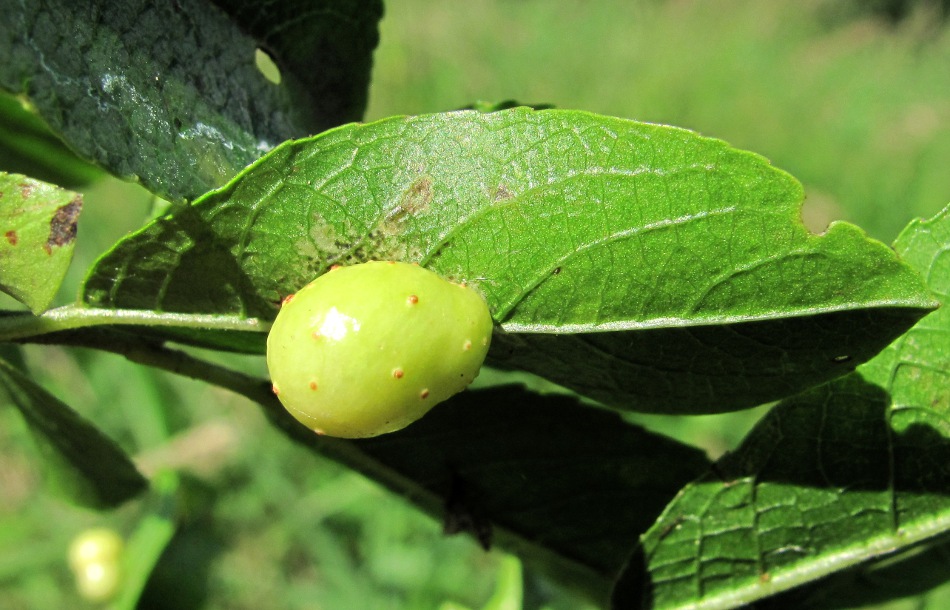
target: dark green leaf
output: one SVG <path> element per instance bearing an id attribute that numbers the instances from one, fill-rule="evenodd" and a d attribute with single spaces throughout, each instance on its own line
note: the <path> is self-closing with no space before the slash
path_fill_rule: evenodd
<path id="1" fill-rule="evenodd" d="M 718 461 L 715 474 L 687 487 L 644 538 L 644 550 L 648 560 L 649 582 L 639 593 L 659 608 L 724 607 L 756 600 L 875 560 L 950 534 L 950 314 L 946 306 L 924 319 L 852 375 L 779 403 L 748 437 L 740 449 Z M 925 276 L 935 295 L 946 305 L 950 291 L 950 208 L 930 222 L 914 222 L 895 243 L 896 250 Z"/>
<path id="2" fill-rule="evenodd" d="M 6 391 L 12 404 L 20 410 L 44 460 L 44 466 L 54 488 L 72 502 L 94 508 L 104 508 L 116 506 L 140 493 L 147 487 L 147 483 L 126 454 L 111 440 L 62 402 L 4 361 L 0 360 L 0 384 Z"/>
<path id="3" fill-rule="evenodd" d="M 365 103 L 371 55 L 378 38 L 376 26 L 382 12 L 379 1 L 257 3 L 237 1 L 221 3 L 225 11 L 208 0 L 101 0 L 26 2 L 7 0 L 0 4 L 6 25 L 0 37 L 0 87 L 28 98 L 40 115 L 79 155 L 96 161 L 118 176 L 140 179 L 146 187 L 170 199 L 192 198 L 221 184 L 278 142 L 312 133 L 360 117 Z M 270 83 L 255 66 L 255 50 L 264 47 L 281 67 L 281 84 Z"/>
<path id="4" fill-rule="evenodd" d="M 31 339 L 31 342 L 39 344 L 61 345 L 99 349 L 107 349 L 111 346 L 126 348 L 136 347 L 145 350 L 151 349 L 167 341 L 202 348 L 241 353 L 262 353 L 265 349 L 266 335 L 258 332 L 196 330 L 188 328 L 158 328 L 147 326 L 115 326 L 109 325 L 83 328 L 47 333 Z M 0 312 L 0 323 L 4 317 Z"/>
<path id="5" fill-rule="evenodd" d="M 611 579 L 620 569 L 636 539 L 649 526 L 679 488 L 710 465 L 704 453 L 623 422 L 616 414 L 580 405 L 575 399 L 558 395 L 538 396 L 515 386 L 465 392 L 436 407 L 427 416 L 400 432 L 353 442 L 328 439 L 333 445 L 323 445 L 320 438 L 297 423 L 281 408 L 271 412 L 300 439 L 379 479 L 447 520 L 446 524 L 458 530 L 472 530 L 487 543 L 493 529 L 502 543 L 524 549 L 533 559 L 557 557 L 556 564 L 579 567 L 603 581 Z M 352 448 L 344 452 L 334 451 L 341 444 Z M 352 447 L 361 454 L 354 458 Z"/>
<path id="6" fill-rule="evenodd" d="M 0 360 L 6 361 L 10 365 L 19 370 L 24 371 L 26 370 L 26 365 L 21 346 L 16 344 L 3 342 L 4 343 L 0 343 Z"/>
<path id="7" fill-rule="evenodd" d="M 27 305 L 35 313 L 41 313 L 50 305 L 64 277 L 72 257 L 78 217 L 82 207 L 81 195 L 20 175 L 0 173 L 0 289 Z"/>
<path id="8" fill-rule="evenodd" d="M 542 103 L 534 104 L 521 103 L 514 100 L 506 100 L 499 102 L 491 102 L 483 100 L 479 100 L 458 110 L 474 110 L 485 113 L 494 112 L 520 107 L 529 107 L 537 110 L 550 109 L 555 105 Z"/>
<path id="9" fill-rule="evenodd" d="M 919 310 L 894 307 L 831 312 L 808 316 L 721 325 L 645 329 L 641 331 L 569 334 L 496 334 L 487 363 L 501 368 L 532 371 L 577 392 L 610 405 L 637 411 L 673 414 L 698 414 L 750 407 L 799 392 L 804 388 L 847 373 L 857 364 L 872 357 L 907 328 L 908 321 L 920 315 Z"/>
<path id="10" fill-rule="evenodd" d="M 281 83 L 304 90 L 313 133 L 342 123 L 361 119 L 367 101 L 373 51 L 378 43 L 377 25 L 383 14 L 382 0 L 300 0 L 264 3 L 257 0 L 213 0 L 214 4 L 226 12 L 239 28 L 254 39 L 280 69 Z"/>
<path id="11" fill-rule="evenodd" d="M 144 228 L 101 259 L 86 281 L 84 299 L 90 305 L 187 313 L 225 313 L 271 319 L 281 300 L 335 264 L 377 259 L 414 260 L 451 278 L 465 280 L 482 292 L 506 336 L 498 336 L 492 351 L 493 363 L 532 371 L 618 407 L 665 412 L 712 412 L 740 408 L 777 398 L 846 373 L 892 340 L 934 305 L 918 276 L 885 247 L 848 224 L 836 224 L 823 236 L 808 234 L 798 218 L 802 192 L 798 182 L 760 157 L 684 130 L 570 111 L 514 109 L 486 114 L 471 111 L 386 120 L 368 125 L 351 125 L 280 147 L 228 185 Z"/>

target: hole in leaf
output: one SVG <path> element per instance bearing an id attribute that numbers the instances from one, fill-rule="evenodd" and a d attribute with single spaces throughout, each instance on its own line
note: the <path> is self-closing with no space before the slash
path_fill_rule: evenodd
<path id="1" fill-rule="evenodd" d="M 281 83 L 281 75 L 280 70 L 277 65 L 269 54 L 261 48 L 255 49 L 255 64 L 257 68 L 266 79 L 275 85 Z"/>

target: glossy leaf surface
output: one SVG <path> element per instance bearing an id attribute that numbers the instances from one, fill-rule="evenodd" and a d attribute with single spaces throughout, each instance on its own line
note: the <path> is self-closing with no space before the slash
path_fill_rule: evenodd
<path id="1" fill-rule="evenodd" d="M 0 4 L 6 21 L 0 39 L 0 88 L 27 98 L 39 115 L 81 156 L 95 161 L 117 176 L 139 180 L 150 190 L 172 200 L 191 199 L 227 181 L 239 170 L 284 140 L 311 134 L 360 117 L 365 104 L 372 53 L 378 39 L 376 27 L 381 14 L 380 2 L 284 2 L 264 12 L 258 3 L 234 1 L 218 4 L 205 0 L 104 0 L 19 2 L 7 0 Z M 269 82 L 255 65 L 255 51 L 264 47 L 281 69 L 280 85 Z"/>

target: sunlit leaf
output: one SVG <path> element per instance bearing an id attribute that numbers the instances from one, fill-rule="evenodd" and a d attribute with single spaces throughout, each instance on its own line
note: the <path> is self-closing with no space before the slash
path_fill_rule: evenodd
<path id="1" fill-rule="evenodd" d="M 77 220 L 82 208 L 81 195 L 20 175 L 0 173 L 0 289 L 24 303 L 35 313 L 40 313 L 50 305 L 58 290 L 71 260 L 77 231 Z"/>
<path id="2" fill-rule="evenodd" d="M 448 277 L 468 282 L 484 295 L 501 330 L 492 345 L 491 363 L 530 371 L 620 408 L 662 412 L 712 412 L 749 407 L 844 374 L 876 353 L 934 306 L 919 277 L 887 248 L 849 224 L 837 223 L 824 235 L 811 235 L 800 222 L 801 185 L 760 157 L 688 131 L 571 111 L 521 109 L 485 114 L 471 111 L 386 120 L 367 125 L 351 125 L 280 147 L 225 187 L 154 222 L 104 255 L 87 279 L 83 299 L 92 306 L 273 318 L 281 300 L 333 265 L 376 259 L 416 261 Z"/>

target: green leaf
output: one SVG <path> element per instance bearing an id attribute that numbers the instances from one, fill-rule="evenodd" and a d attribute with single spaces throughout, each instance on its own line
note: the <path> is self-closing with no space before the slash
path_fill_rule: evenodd
<path id="1" fill-rule="evenodd" d="M 36 314 L 46 310 L 54 298 L 71 261 L 76 233 L 77 220 L 82 208 L 81 195 L 20 175 L 0 173 L 0 289 L 25 304 Z"/>
<path id="2" fill-rule="evenodd" d="M 860 369 L 863 377 L 883 387 L 890 393 L 894 406 L 889 415 L 890 424 L 901 435 L 917 428 L 937 430 L 945 436 L 950 436 L 950 383 L 950 343 L 947 339 L 950 332 L 950 231 L 950 206 L 930 221 L 913 221 L 895 241 L 894 247 L 900 256 L 924 276 L 928 286 L 941 304 L 942 308 L 926 317 L 880 355 Z"/>
<path id="3" fill-rule="evenodd" d="M 120 177 L 139 179 L 149 189 L 171 200 L 189 199 L 220 185 L 268 149 L 289 138 L 310 134 L 360 117 L 365 105 L 371 54 L 378 38 L 376 26 L 381 14 L 381 2 L 298 1 L 264 5 L 245 1 L 214 3 L 207 0 L 142 0 L 73 2 L 56 0 L 49 2 L 6 2 L 3 11 L 6 24 L 0 43 L 0 87 L 28 98 L 38 113 L 80 156 L 96 161 Z M 264 47 L 281 69 L 281 84 L 270 83 L 255 66 L 255 50 Z"/>
<path id="4" fill-rule="evenodd" d="M 950 325 L 950 255 L 950 207 L 932 221 L 912 223 L 894 245 L 899 254 L 925 276 L 932 291 L 945 306 L 924 319 L 853 374 L 780 403 L 757 426 L 738 450 L 716 464 L 715 474 L 685 488 L 643 539 L 649 582 L 638 594 L 659 608 L 718 608 L 747 603 L 950 535 Z M 636 582 L 639 577 L 628 574 L 624 582 Z M 631 596 L 628 585 L 618 595 Z"/>
<path id="5" fill-rule="evenodd" d="M 373 52 L 379 41 L 377 25 L 383 15 L 383 0 L 301 0 L 263 3 L 258 0 L 216 0 L 213 4 L 226 12 L 234 23 L 257 41 L 259 46 L 275 63 L 280 71 L 282 84 L 286 81 L 292 90 L 300 88 L 305 92 L 312 133 L 346 122 L 361 120 L 367 102 Z"/>
<path id="6" fill-rule="evenodd" d="M 111 440 L 61 401 L 44 390 L 23 374 L 4 361 L 0 360 L 0 387 L 4 388 L 12 403 L 22 414 L 44 460 L 44 466 L 54 489 L 75 503 L 93 508 L 104 508 L 116 506 L 140 493 L 147 487 L 147 483 L 126 454 Z"/>
<path id="7" fill-rule="evenodd" d="M 920 316 L 919 308 L 881 307 L 731 324 L 642 329 L 637 331 L 570 334 L 503 334 L 495 336 L 487 363 L 500 368 L 530 371 L 608 405 L 636 411 L 670 414 L 699 414 L 733 410 L 763 404 L 849 372 L 856 364 L 871 358 Z"/>
<path id="8" fill-rule="evenodd" d="M 531 371 L 617 407 L 664 412 L 715 412 L 756 405 L 841 375 L 876 353 L 934 306 L 919 277 L 888 249 L 850 225 L 838 223 L 822 236 L 809 234 L 800 222 L 801 186 L 758 156 L 684 130 L 571 111 L 518 109 L 485 114 L 472 111 L 390 119 L 367 125 L 350 125 L 279 147 L 226 186 L 156 221 L 106 254 L 87 277 L 83 299 L 93 306 L 273 318 L 281 300 L 333 265 L 379 259 L 416 261 L 451 278 L 467 281 L 481 291 L 505 334 L 496 337 L 490 357 L 493 364 Z"/>
<path id="9" fill-rule="evenodd" d="M 485 113 L 495 112 L 520 107 L 529 107 L 537 110 L 550 109 L 555 105 L 539 103 L 537 104 L 521 103 L 515 100 L 506 100 L 498 102 L 491 102 L 483 100 L 478 100 L 469 105 L 459 108 L 459 110 L 474 110 Z"/>

